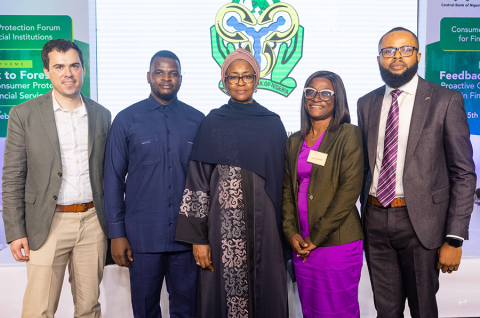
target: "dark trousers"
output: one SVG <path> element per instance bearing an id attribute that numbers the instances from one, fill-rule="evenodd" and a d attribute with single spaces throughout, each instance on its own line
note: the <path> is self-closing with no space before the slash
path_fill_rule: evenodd
<path id="1" fill-rule="evenodd" d="M 169 295 L 169 309 L 171 318 L 192 318 L 196 317 L 196 305 L 197 275 L 198 267 L 195 262 L 192 251 L 183 251 L 185 252 L 143 253 L 134 253 L 130 271 L 130 280 L 132 305 L 135 318 L 161 318 L 160 301 L 160 295 L 164 277 L 166 277 L 166 284 Z"/>
<path id="2" fill-rule="evenodd" d="M 364 244 L 367 263 L 371 281 L 378 318 L 391 318 L 404 317 L 405 302 L 407 298 L 412 318 L 438 318 L 438 312 L 435 295 L 439 288 L 439 271 L 435 268 L 438 258 L 436 249 L 425 249 L 417 237 L 410 221 L 406 207 L 385 208 L 367 203 L 364 216 L 364 231 L 365 237 Z"/>

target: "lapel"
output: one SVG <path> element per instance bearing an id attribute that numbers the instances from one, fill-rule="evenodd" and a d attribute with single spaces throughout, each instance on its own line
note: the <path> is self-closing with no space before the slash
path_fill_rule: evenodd
<path id="1" fill-rule="evenodd" d="M 44 95 L 39 99 L 40 103 L 37 107 L 38 107 L 40 115 L 41 120 L 45 130 L 46 130 L 48 137 L 55 151 L 55 152 L 61 163 L 60 148 L 57 129 L 53 109 L 52 90 Z"/>
<path id="2" fill-rule="evenodd" d="M 378 141 L 379 125 L 383 100 L 385 92 L 385 85 L 381 89 L 375 90 L 373 95 L 371 99 L 370 105 L 368 105 L 367 126 L 367 146 L 369 165 L 371 171 L 373 171 L 375 167 L 377 149 Z"/>
<path id="3" fill-rule="evenodd" d="M 298 139 L 298 142 L 292 142 L 292 144 L 296 145 L 293 147 L 296 147 L 292 149 L 292 156 L 290 161 L 293 166 L 291 170 L 293 173 L 292 175 L 294 178 L 293 182 L 294 192 L 296 195 L 298 192 L 297 172 L 298 170 L 298 160 L 299 154 L 303 144 L 303 140 L 301 138 L 299 133 Z"/>
<path id="4" fill-rule="evenodd" d="M 417 89 L 412 113 L 408 139 L 407 144 L 405 160 L 405 166 L 409 160 L 412 156 L 416 148 L 428 114 L 431 101 L 431 95 L 433 90 L 430 86 L 427 81 L 419 77 L 419 80 Z"/>
<path id="5" fill-rule="evenodd" d="M 95 107 L 82 95 L 82 98 L 85 105 L 87 111 L 88 121 L 88 156 L 90 157 L 93 147 L 95 134 L 97 117 L 97 111 Z"/>
<path id="6" fill-rule="evenodd" d="M 330 148 L 338 136 L 338 133 L 341 128 L 339 127 L 337 131 L 335 132 L 330 132 L 330 129 L 327 129 L 323 138 L 317 151 L 328 154 Z M 311 176 L 315 174 L 319 166 L 320 165 L 314 164 L 312 165 Z M 332 158 L 329 159 L 332 160 Z M 327 159 L 328 161 L 328 156 Z"/>

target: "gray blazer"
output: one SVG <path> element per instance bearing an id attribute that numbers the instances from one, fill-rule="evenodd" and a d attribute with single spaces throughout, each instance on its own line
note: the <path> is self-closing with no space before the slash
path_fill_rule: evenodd
<path id="1" fill-rule="evenodd" d="M 40 248 L 47 238 L 55 211 L 56 203 L 62 180 L 62 165 L 58 135 L 54 116 L 52 100 L 52 91 L 16 106 L 10 112 L 5 147 L 2 188 L 3 208 L 3 216 L 7 243 L 26 236 L 29 241 L 29 248 L 33 250 Z M 107 238 L 108 232 L 103 203 L 103 166 L 107 135 L 111 122 L 111 115 L 109 111 L 94 101 L 82 96 L 88 115 L 88 143 L 90 178 L 94 203 L 100 224 Z"/>
<path id="2" fill-rule="evenodd" d="M 473 196 L 476 183 L 476 177 L 473 159 L 473 153 L 463 98 L 460 92 L 450 90 L 428 81 L 419 78 L 408 137 L 403 175 L 403 185 L 408 214 L 418 238 L 427 249 L 439 248 L 444 242 L 447 234 L 460 236 L 468 240 L 468 231 L 471 214 L 473 210 Z M 358 122 L 362 132 L 365 158 L 364 197 L 368 194 L 374 169 L 381 109 L 385 90 L 385 85 L 359 99 L 358 104 Z"/>

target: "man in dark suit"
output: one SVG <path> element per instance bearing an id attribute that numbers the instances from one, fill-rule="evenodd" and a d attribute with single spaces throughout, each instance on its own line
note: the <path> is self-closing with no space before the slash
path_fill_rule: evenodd
<path id="1" fill-rule="evenodd" d="M 107 225 L 103 205 L 103 165 L 107 135 L 111 121 L 110 111 L 80 94 L 85 71 L 82 53 L 75 43 L 62 39 L 47 41 L 41 53 L 45 73 L 54 87 L 50 92 L 14 107 L 10 112 L 5 149 L 3 172 L 3 215 L 6 235 L 14 258 L 18 261 L 27 261 L 28 281 L 24 299 L 22 317 L 30 318 L 41 317 L 53 317 L 57 308 L 67 262 L 75 309 L 75 317 L 101 317 L 99 297 L 99 283 L 102 279 L 107 245 Z"/>
<path id="2" fill-rule="evenodd" d="M 380 39 L 378 61 L 382 78 L 386 84 L 358 100 L 358 120 L 363 136 L 365 159 L 363 222 L 365 238 L 364 245 L 378 317 L 402 317 L 407 297 L 412 317 L 439 317 L 435 296 L 439 286 L 438 277 L 439 271 L 451 273 L 459 268 L 463 240 L 468 239 L 468 228 L 473 206 L 472 198 L 476 181 L 468 123 L 461 93 L 447 89 L 418 77 L 416 73 L 421 55 L 418 51 L 418 39 L 412 32 L 403 28 L 394 28 Z"/>

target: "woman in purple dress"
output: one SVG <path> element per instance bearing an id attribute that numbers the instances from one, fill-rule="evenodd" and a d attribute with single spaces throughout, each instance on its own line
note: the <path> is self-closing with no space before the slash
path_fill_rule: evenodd
<path id="1" fill-rule="evenodd" d="M 357 126 L 351 125 L 345 90 L 342 80 L 336 73 L 320 71 L 311 75 L 306 81 L 301 106 L 301 130 L 288 138 L 286 149 L 286 158 L 282 208 L 284 233 L 293 250 L 293 259 L 301 304 L 304 317 L 360 317 L 358 298 L 358 288 L 363 260 L 362 230 L 358 211 L 355 204 L 361 192 L 363 175 L 363 155 L 361 131 Z"/>

